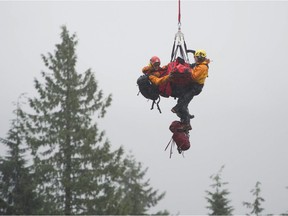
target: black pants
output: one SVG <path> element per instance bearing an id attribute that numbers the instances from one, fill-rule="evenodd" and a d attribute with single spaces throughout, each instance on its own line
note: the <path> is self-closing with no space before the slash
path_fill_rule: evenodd
<path id="1" fill-rule="evenodd" d="M 186 124 L 190 124 L 190 115 L 188 107 L 189 104 L 193 98 L 195 96 L 201 93 L 202 90 L 204 85 L 203 84 L 193 83 L 191 84 L 186 86 L 182 86 L 172 85 L 172 96 L 176 98 L 178 98 L 176 106 L 174 107 L 173 108 L 177 114 L 180 118 L 181 122 Z"/>

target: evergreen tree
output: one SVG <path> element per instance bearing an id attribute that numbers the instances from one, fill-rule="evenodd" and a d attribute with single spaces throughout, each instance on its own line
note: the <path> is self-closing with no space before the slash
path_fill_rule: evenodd
<path id="1" fill-rule="evenodd" d="M 50 53 L 46 56 L 42 55 L 43 61 L 50 72 L 41 72 L 45 81 L 43 84 L 35 78 L 35 87 L 39 96 L 29 100 L 33 113 L 26 113 L 27 141 L 31 148 L 34 162 L 33 167 L 37 177 L 38 195 L 43 199 L 42 210 L 35 213 L 44 214 L 116 214 L 118 210 L 118 203 L 123 203 L 123 199 L 126 192 L 122 189 L 123 178 L 127 178 L 126 174 L 131 167 L 125 166 L 124 151 L 122 147 L 112 152 L 109 142 L 104 140 L 105 131 L 100 131 L 93 117 L 96 112 L 99 119 L 103 118 L 106 112 L 106 108 L 111 105 L 112 95 L 104 98 L 102 90 L 98 90 L 98 84 L 90 68 L 81 75 L 76 72 L 76 65 L 77 59 L 75 48 L 77 44 L 76 35 L 70 36 L 67 28 L 63 25 L 61 35 L 62 42 L 56 45 L 56 49 L 54 55 Z M 145 194 L 150 196 L 146 202 L 148 208 L 150 203 L 154 204 L 163 197 L 149 191 Z M 141 191 L 146 186 L 139 183 Z M 125 215 L 129 211 L 122 211 Z M 141 177 L 136 176 L 136 181 Z"/>
<path id="2" fill-rule="evenodd" d="M 84 212 L 84 214 L 91 214 L 102 215 L 106 214 L 111 215 L 141 215 L 146 214 L 147 209 L 154 206 L 164 197 L 164 193 L 158 195 L 158 191 L 150 187 L 149 180 L 145 181 L 144 179 L 147 169 L 143 169 L 141 163 L 137 163 L 134 158 L 130 155 L 126 157 L 120 154 L 120 158 L 115 162 L 120 165 L 118 171 L 120 173 L 112 173 L 105 177 L 106 181 L 104 188 L 105 193 L 97 199 L 90 203 L 89 204 L 89 211 Z"/>
<path id="3" fill-rule="evenodd" d="M 243 205 L 250 209 L 252 209 L 250 213 L 251 214 L 257 215 L 261 214 L 261 213 L 264 209 L 265 208 L 261 208 L 261 203 L 265 201 L 265 199 L 260 196 L 261 189 L 260 186 L 261 183 L 258 181 L 257 181 L 254 189 L 251 190 L 251 192 L 255 198 L 254 202 L 253 203 L 247 202 L 243 202 Z"/>
<path id="4" fill-rule="evenodd" d="M 21 120 L 20 116 L 22 113 L 18 101 L 17 108 L 14 112 L 16 116 L 16 118 L 12 120 L 12 124 L 10 129 L 8 132 L 7 139 L 0 138 L 0 141 L 8 147 L 7 156 L 6 156 L 0 160 L 0 186 L 1 190 L 0 195 L 1 204 L 0 211 L 1 214 L 31 214 L 39 205 L 34 189 L 33 178 L 26 161 L 25 156 L 27 149 L 23 144 L 24 140 L 22 130 L 23 126 L 20 120 Z"/>
<path id="5" fill-rule="evenodd" d="M 124 215 L 124 214 L 137 215 L 145 214 L 148 209 L 149 208 L 154 206 L 163 198 L 165 194 L 157 195 L 158 191 L 154 190 L 150 186 L 149 180 L 143 182 L 143 179 L 147 171 L 147 168 L 143 170 L 141 163 L 137 163 L 134 158 L 131 156 L 124 160 L 123 166 L 127 168 L 124 170 L 123 177 L 120 183 L 122 191 L 124 192 L 117 208 L 117 214 Z"/>
<path id="6" fill-rule="evenodd" d="M 210 185 L 214 190 L 215 191 L 206 191 L 207 195 L 206 197 L 205 197 L 209 204 L 207 207 L 212 212 L 208 214 L 211 215 L 231 215 L 234 209 L 229 205 L 231 201 L 226 197 L 231 193 L 226 189 L 222 189 L 223 187 L 224 186 L 228 184 L 227 182 L 223 182 L 221 178 L 222 172 L 224 168 L 224 164 L 217 174 L 210 176 L 210 180 L 211 178 L 214 183 Z"/>

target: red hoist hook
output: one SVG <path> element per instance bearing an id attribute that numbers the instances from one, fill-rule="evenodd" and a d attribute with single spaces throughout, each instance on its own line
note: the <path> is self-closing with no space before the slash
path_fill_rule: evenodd
<path id="1" fill-rule="evenodd" d="M 174 42 L 171 55 L 171 62 L 175 60 L 179 55 L 177 57 L 177 53 L 179 50 L 180 54 L 180 57 L 187 63 L 189 63 L 189 59 L 187 53 L 187 48 L 186 43 L 184 39 L 184 35 L 181 31 L 181 9 L 180 0 L 178 0 L 178 31 L 175 35 Z"/>

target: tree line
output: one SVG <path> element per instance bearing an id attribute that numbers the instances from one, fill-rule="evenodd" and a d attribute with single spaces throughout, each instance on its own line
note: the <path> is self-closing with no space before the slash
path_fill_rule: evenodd
<path id="1" fill-rule="evenodd" d="M 77 56 L 76 51 L 77 41 L 76 34 L 70 34 L 65 25 L 61 27 L 61 41 L 53 52 L 41 56 L 47 70 L 41 72 L 42 80 L 34 79 L 34 86 L 37 92 L 37 96 L 32 98 L 25 98 L 29 108 L 23 108 L 23 95 L 18 99 L 14 113 L 15 118 L 11 122 L 11 126 L 5 138 L 0 138 L 0 142 L 8 147 L 7 154 L 0 157 L 0 214 L 12 215 L 21 214 L 27 215 L 38 214 L 62 214 L 69 215 L 73 214 L 114 215 L 134 215 L 147 214 L 147 211 L 165 197 L 165 192 L 159 192 L 150 185 L 150 180 L 145 178 L 147 169 L 130 154 L 126 154 L 122 146 L 112 151 L 110 142 L 105 138 L 105 131 L 100 130 L 93 117 L 104 118 L 108 107 L 112 104 L 112 94 L 105 97 L 103 92 L 99 87 L 94 74 L 90 68 L 81 74 L 76 71 Z M 234 208 L 230 205 L 229 191 L 223 187 L 228 183 L 222 181 L 221 175 L 224 165 L 218 173 L 210 177 L 213 182 L 211 185 L 212 191 L 206 191 L 207 208 L 210 215 L 233 215 Z M 257 182 L 252 192 L 255 198 L 253 202 L 242 202 L 250 210 L 249 214 L 261 214 L 264 209 L 261 205 L 265 200 L 260 195 L 260 182 Z M 165 209 L 154 214 L 169 215 L 169 211 Z"/>
<path id="2" fill-rule="evenodd" d="M 78 42 L 75 34 L 70 35 L 68 29 L 63 25 L 61 35 L 61 42 L 57 44 L 54 52 L 41 56 L 47 70 L 41 72 L 42 80 L 34 79 L 34 85 L 38 96 L 26 99 L 30 109 L 24 110 L 22 104 L 19 99 L 15 112 L 15 117 L 5 139 L 1 138 L 1 142 L 8 146 L 7 156 L 1 157 L 0 166 L 0 214 L 68 214 L 92 214 L 96 215 L 107 214 L 115 215 L 134 214 L 144 214 L 149 208 L 154 206 L 164 197 L 165 193 L 161 193 L 150 186 L 150 181 L 145 178 L 147 169 L 131 155 L 126 155 L 122 146 L 112 152 L 110 143 L 105 137 L 105 132 L 99 129 L 94 117 L 103 118 L 112 100 L 111 94 L 105 97 L 103 92 L 99 87 L 91 68 L 82 73 L 77 73 L 76 69 L 77 57 L 75 48 Z"/>

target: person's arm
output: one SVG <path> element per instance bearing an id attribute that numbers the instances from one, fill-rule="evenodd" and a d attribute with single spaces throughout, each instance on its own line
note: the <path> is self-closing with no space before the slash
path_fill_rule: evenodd
<path id="1" fill-rule="evenodd" d="M 146 66 L 142 69 L 142 71 L 145 75 L 146 74 L 150 72 L 151 72 L 152 68 L 152 66 L 150 64 Z"/>
<path id="2" fill-rule="evenodd" d="M 160 77 L 155 74 L 152 75 L 151 76 L 150 74 L 149 79 L 153 84 L 158 86 L 159 85 L 166 83 L 169 79 L 169 75 L 165 75 L 165 76 L 158 78 Z"/>
<path id="3" fill-rule="evenodd" d="M 191 68 L 192 79 L 198 83 L 200 84 L 204 84 L 205 80 L 208 75 L 208 69 L 207 65 L 196 65 L 192 70 Z"/>

